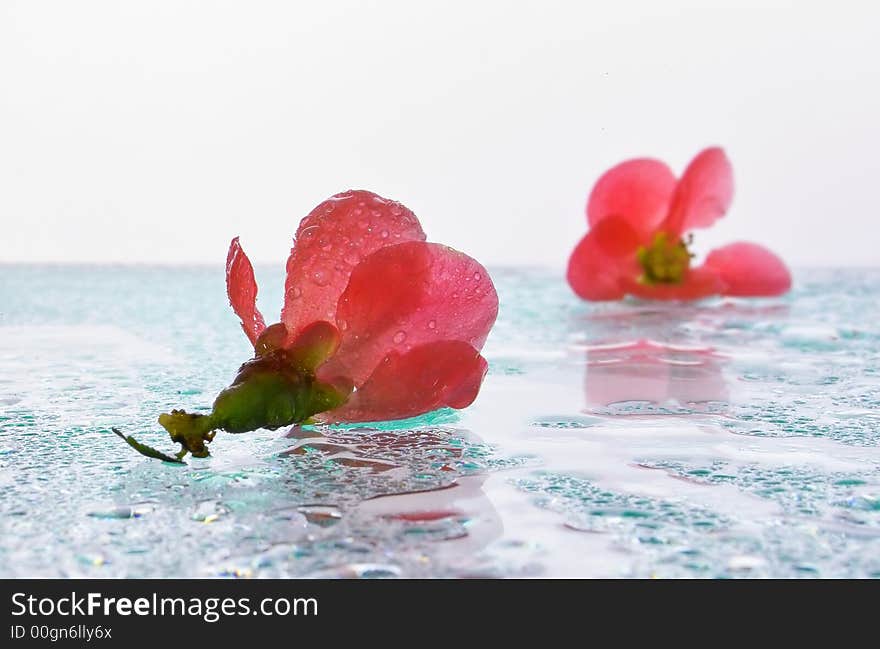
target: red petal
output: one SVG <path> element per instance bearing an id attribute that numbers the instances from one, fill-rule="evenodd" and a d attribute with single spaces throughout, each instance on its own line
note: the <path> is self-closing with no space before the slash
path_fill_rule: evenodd
<path id="1" fill-rule="evenodd" d="M 291 340 L 302 327 L 317 320 L 334 321 L 338 299 L 347 285 L 352 271 L 366 256 L 383 247 L 408 241 L 423 241 L 425 236 L 415 215 L 400 203 L 388 200 L 368 191 L 352 190 L 334 196 L 320 204 L 300 223 L 287 265 L 284 305 L 281 318 L 287 327 Z"/>
<path id="2" fill-rule="evenodd" d="M 356 385 L 361 385 L 387 354 L 393 350 L 401 354 L 426 343 L 440 341 L 462 341 L 480 350 L 497 315 L 498 298 L 488 273 L 478 262 L 460 252 L 436 243 L 410 242 L 377 250 L 354 269 L 347 287 L 340 298 L 336 315 L 337 325 L 342 333 L 342 345 L 325 371 L 350 377 Z"/>
<path id="3" fill-rule="evenodd" d="M 712 251 L 707 257 L 705 265 L 716 270 L 726 286 L 724 294 L 732 296 L 770 296 L 781 295 L 791 288 L 791 275 L 783 261 L 771 251 L 759 245 L 745 242 L 737 242 Z"/>
<path id="4" fill-rule="evenodd" d="M 724 284 L 715 269 L 704 265 L 690 269 L 682 282 L 677 284 L 667 284 L 663 283 L 645 284 L 639 282 L 631 276 L 625 277 L 622 281 L 625 291 L 630 294 L 644 299 L 659 300 L 694 300 L 720 294 L 724 289 Z"/>
<path id="5" fill-rule="evenodd" d="M 666 218 L 671 199 L 676 186 L 676 178 L 670 169 L 662 162 L 651 159 L 634 159 L 620 164 L 607 171 L 596 183 L 588 200 L 587 215 L 591 228 L 607 218 L 616 216 L 625 219 L 635 230 L 643 235 L 654 230 Z"/>
<path id="6" fill-rule="evenodd" d="M 640 235 L 631 227 L 626 219 L 619 217 L 609 217 L 596 224 L 580 242 L 571 255 L 568 266 L 567 277 L 570 286 L 581 298 L 589 300 L 613 300 L 622 298 L 625 294 L 619 282 L 622 276 L 633 273 L 634 254 L 640 244 Z"/>
<path id="7" fill-rule="evenodd" d="M 239 241 L 239 237 L 235 237 L 231 242 L 227 258 L 226 272 L 227 290 L 229 300 L 234 312 L 241 318 L 243 330 L 252 343 L 256 344 L 257 339 L 265 328 L 265 323 L 263 317 L 255 305 L 257 294 L 257 288 L 251 263 L 241 247 Z"/>
<path id="8" fill-rule="evenodd" d="M 732 201 L 734 188 L 732 167 L 722 148 L 715 147 L 706 149 L 697 155 L 688 166 L 679 182 L 674 195 L 668 218 L 662 229 L 673 235 L 680 235 L 695 228 L 708 227 L 727 212 Z"/>
<path id="9" fill-rule="evenodd" d="M 469 406 L 476 397 L 488 367 L 486 360 L 470 344 L 460 341 L 435 341 L 415 347 L 403 354 L 393 351 L 386 355 L 363 385 L 354 393 L 346 404 L 337 409 L 318 416 L 322 421 L 335 422 L 381 421 L 413 417 L 446 406 L 460 409 Z"/>

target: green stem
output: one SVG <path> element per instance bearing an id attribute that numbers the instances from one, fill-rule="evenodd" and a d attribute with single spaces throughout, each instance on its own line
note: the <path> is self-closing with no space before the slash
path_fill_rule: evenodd
<path id="1" fill-rule="evenodd" d="M 187 451 L 183 449 L 175 456 L 170 456 L 147 445 L 140 443 L 131 436 L 126 436 L 118 428 L 112 428 L 111 430 L 139 453 L 147 457 L 158 459 L 168 462 L 179 464 L 185 464 L 182 460 Z"/>

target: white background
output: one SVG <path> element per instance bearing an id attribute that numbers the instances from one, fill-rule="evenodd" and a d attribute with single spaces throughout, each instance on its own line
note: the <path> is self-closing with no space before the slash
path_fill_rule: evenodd
<path id="1" fill-rule="evenodd" d="M 827 3 L 587 2 L 371 2 L 0 1 L 0 261 L 224 262 L 229 239 L 237 233 L 254 261 L 283 264 L 297 221 L 323 198 L 351 187 L 369 189 L 404 202 L 419 215 L 430 239 L 462 249 L 487 264 L 563 265 L 586 226 L 582 208 L 592 183 L 606 168 L 628 157 L 649 156 L 665 159 L 678 172 L 704 145 L 722 144 L 733 161 L 738 186 L 734 206 L 724 221 L 697 237 L 697 251 L 735 239 L 755 239 L 777 250 L 793 265 L 880 263 L 875 223 L 880 215 L 880 36 L 880 3 Z"/>

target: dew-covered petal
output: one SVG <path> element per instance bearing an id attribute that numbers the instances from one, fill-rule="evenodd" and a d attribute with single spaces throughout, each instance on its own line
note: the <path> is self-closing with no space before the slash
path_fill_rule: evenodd
<path id="1" fill-rule="evenodd" d="M 724 294 L 732 296 L 776 296 L 787 292 L 791 286 L 791 275 L 786 265 L 775 253 L 757 244 L 746 242 L 736 242 L 717 249 L 708 254 L 705 265 L 716 270 L 725 285 Z"/>
<path id="2" fill-rule="evenodd" d="M 678 236 L 695 228 L 702 228 L 710 226 L 727 212 L 733 199 L 734 188 L 732 167 L 723 150 L 717 147 L 710 147 L 698 154 L 689 164 L 676 187 L 668 217 L 662 229 L 674 236 Z"/>
<path id="3" fill-rule="evenodd" d="M 567 272 L 567 279 L 574 292 L 583 299 L 596 301 L 620 299 L 625 295 L 620 282 L 622 276 L 636 274 L 635 254 L 641 242 L 641 235 L 632 228 L 627 220 L 621 217 L 609 217 L 596 224 L 578 244 L 570 257 Z"/>
<path id="4" fill-rule="evenodd" d="M 341 347 L 325 371 L 350 377 L 356 385 L 361 385 L 391 350 L 403 353 L 426 343 L 440 341 L 462 341 L 480 350 L 497 316 L 498 300 L 494 285 L 484 267 L 468 256 L 441 244 L 410 242 L 377 250 L 356 267 L 338 304 L 336 323 L 342 334 Z"/>
<path id="5" fill-rule="evenodd" d="M 654 230 L 666 218 L 672 196 L 676 186 L 676 179 L 671 170 L 661 161 L 650 159 L 634 159 L 619 164 L 608 171 L 597 181 L 588 200 L 587 209 L 588 223 L 592 228 L 605 219 L 612 217 L 624 218 L 634 230 L 644 235 Z"/>
<path id="6" fill-rule="evenodd" d="M 352 190 L 336 195 L 318 205 L 300 224 L 288 261 L 282 322 L 287 326 L 290 343 L 300 329 L 312 322 L 320 320 L 334 322 L 337 303 L 348 282 L 353 269 L 366 257 L 380 248 L 410 241 L 422 241 L 426 238 L 415 215 L 401 204 L 363 190 Z"/>
<path id="7" fill-rule="evenodd" d="M 252 344 L 256 344 L 257 339 L 265 328 L 265 323 L 260 311 L 256 308 L 257 288 L 251 263 L 240 245 L 239 238 L 235 237 L 231 242 L 227 257 L 226 270 L 227 293 L 232 308 L 241 320 L 243 329 Z"/>
<path id="8" fill-rule="evenodd" d="M 488 366 L 486 361 L 472 345 L 462 341 L 432 341 L 413 347 L 404 353 L 393 351 L 385 355 L 365 382 L 357 389 L 343 406 L 318 416 L 319 420 L 327 422 L 351 422 L 392 420 L 417 416 L 444 407 L 460 409 L 469 406 L 475 399 Z"/>

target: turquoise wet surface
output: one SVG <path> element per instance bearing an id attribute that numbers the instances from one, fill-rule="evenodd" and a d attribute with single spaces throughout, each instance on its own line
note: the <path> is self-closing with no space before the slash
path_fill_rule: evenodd
<path id="1" fill-rule="evenodd" d="M 170 408 L 205 409 L 248 354 L 248 344 L 226 303 L 222 268 L 0 267 L 0 577 L 349 576 L 880 577 L 880 271 L 798 271 L 792 295 L 771 301 L 712 300 L 693 306 L 638 303 L 587 305 L 575 299 L 559 276 L 548 271 L 499 269 L 492 273 L 502 301 L 500 319 L 484 350 L 492 369 L 474 406 L 371 429 L 306 429 L 217 436 L 210 458 L 178 467 L 139 457 L 109 432 L 114 425 L 159 448 L 172 449 L 154 418 Z M 281 269 L 257 268 L 263 313 L 277 314 L 281 291 Z"/>

